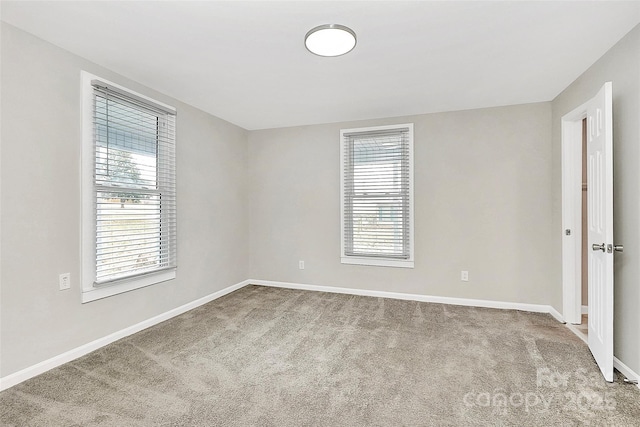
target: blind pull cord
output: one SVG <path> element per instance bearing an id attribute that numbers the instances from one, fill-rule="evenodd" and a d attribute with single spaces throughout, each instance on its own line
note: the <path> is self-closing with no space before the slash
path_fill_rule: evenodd
<path id="1" fill-rule="evenodd" d="M 110 149 L 109 142 L 110 138 L 109 135 L 110 131 L 109 126 L 110 121 L 109 118 L 109 94 L 107 91 L 105 95 L 106 96 L 105 100 L 106 110 L 106 160 L 107 170 L 106 168 L 107 177 L 110 177 L 110 163 L 109 159 Z"/>

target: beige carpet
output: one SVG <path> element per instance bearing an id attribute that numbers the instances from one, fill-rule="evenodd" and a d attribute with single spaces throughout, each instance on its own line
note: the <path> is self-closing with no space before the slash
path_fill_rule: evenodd
<path id="1" fill-rule="evenodd" d="M 617 379 L 612 385 L 603 381 L 585 344 L 549 315 L 424 303 L 355 296 L 249 286 L 197 309 L 139 333 L 0 393 L 0 425 L 5 426 L 486 426 L 574 426 L 583 425 L 640 426 L 640 390 Z"/>

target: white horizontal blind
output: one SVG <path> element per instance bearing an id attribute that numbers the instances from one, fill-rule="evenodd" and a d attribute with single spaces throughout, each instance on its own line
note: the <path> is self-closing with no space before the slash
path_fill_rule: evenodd
<path id="1" fill-rule="evenodd" d="M 376 130 L 343 134 L 344 208 L 344 256 L 376 257 L 406 260 L 410 258 L 410 163 L 409 129 L 400 128 L 388 130 Z"/>
<path id="2" fill-rule="evenodd" d="M 94 286 L 106 284 L 176 267 L 176 233 L 177 229 L 176 206 L 175 141 L 175 115 L 136 98 L 94 83 L 94 99 L 93 117 L 95 166 L 94 173 L 96 241 L 96 276 Z"/>

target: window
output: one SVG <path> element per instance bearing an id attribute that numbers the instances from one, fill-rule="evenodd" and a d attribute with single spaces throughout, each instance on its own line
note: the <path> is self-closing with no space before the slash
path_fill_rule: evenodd
<path id="1" fill-rule="evenodd" d="M 175 109 L 87 73 L 83 74 L 83 302 L 127 291 L 174 278 L 176 267 L 176 236 Z"/>
<path id="2" fill-rule="evenodd" d="M 354 129 L 341 130 L 341 189 L 342 263 L 402 267 L 412 268 L 414 263 L 413 244 L 413 124 Z"/>

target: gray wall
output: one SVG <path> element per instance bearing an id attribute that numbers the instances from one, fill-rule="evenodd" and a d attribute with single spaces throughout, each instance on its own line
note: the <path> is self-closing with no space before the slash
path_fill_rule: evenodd
<path id="1" fill-rule="evenodd" d="M 258 279 L 430 295 L 544 304 L 559 301 L 560 275 L 549 275 L 552 260 L 549 251 L 552 228 L 551 165 L 551 103 L 535 104 L 377 120 L 255 131 L 249 134 L 250 278 Z M 339 129 L 406 122 L 415 123 L 415 269 L 348 265 L 340 263 Z M 470 282 L 460 282 L 460 270 L 469 270 Z M 305 270 L 298 270 L 298 260 L 305 260 Z"/>
<path id="2" fill-rule="evenodd" d="M 624 252 L 615 257 L 614 354 L 624 363 L 636 372 L 640 372 L 640 307 L 640 109 L 640 26 L 637 26 L 564 91 L 552 103 L 553 121 L 554 238 L 553 243 L 555 264 L 554 271 L 561 271 L 561 127 L 561 117 L 579 106 L 594 96 L 605 82 L 613 81 L 613 116 L 614 126 L 613 135 L 614 157 L 614 237 L 616 244 L 624 244 Z M 556 309 L 562 309 L 561 305 L 556 305 Z"/>
<path id="3" fill-rule="evenodd" d="M 119 76 L 2 22 L 2 123 L 1 196 L 2 212 L 1 331 L 0 377 L 7 375 L 246 279 L 248 251 L 248 225 L 246 199 L 247 131 Z M 81 68 L 177 107 L 178 113 L 177 147 L 179 236 L 178 241 L 178 271 L 176 280 L 80 305 L 80 163 L 81 149 L 80 72 Z M 58 273 L 71 272 L 72 288 L 66 291 L 58 291 Z"/>

